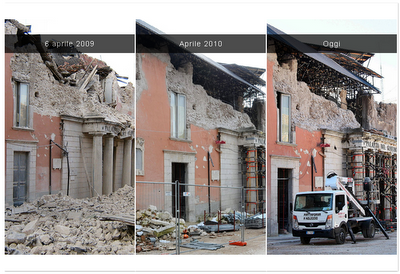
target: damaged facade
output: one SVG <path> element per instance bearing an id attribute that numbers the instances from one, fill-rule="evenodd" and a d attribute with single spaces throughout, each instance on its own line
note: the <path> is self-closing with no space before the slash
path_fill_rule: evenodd
<path id="1" fill-rule="evenodd" d="M 396 220 L 397 189 L 396 185 L 397 159 L 396 117 L 397 105 L 374 102 L 372 95 L 380 91 L 366 81 L 367 77 L 382 77 L 361 64 L 373 54 L 333 51 L 325 52 L 319 47 L 320 52 L 286 35 L 272 26 L 268 26 L 267 73 L 267 111 L 268 123 L 267 146 L 267 178 L 268 236 L 291 231 L 291 210 L 295 193 L 303 191 L 324 190 L 325 178 L 329 172 L 335 172 L 340 176 L 354 178 L 353 193 L 363 203 L 367 203 L 366 193 L 363 189 L 363 178 L 370 177 L 373 183 L 371 209 L 381 221 L 391 222 Z"/>
<path id="2" fill-rule="evenodd" d="M 140 20 L 137 24 L 137 82 L 136 105 L 137 109 L 136 174 L 137 209 L 145 209 L 152 205 L 170 212 L 175 216 L 175 189 L 172 183 L 177 180 L 183 185 L 179 191 L 180 203 L 180 217 L 188 221 L 195 221 L 206 212 L 229 208 L 235 210 L 241 210 L 241 191 L 237 189 L 199 187 L 208 185 L 240 188 L 243 186 L 264 188 L 265 184 L 265 105 L 261 90 L 255 86 L 266 85 L 256 73 L 256 69 L 242 67 L 235 65 L 224 65 L 216 63 L 199 54 L 193 54 L 164 39 L 162 33 Z M 265 207 L 265 191 L 246 191 L 246 210 L 261 212 Z"/>
<path id="3" fill-rule="evenodd" d="M 131 83 L 122 88 L 118 84 L 119 75 L 103 62 L 78 52 L 72 53 L 56 52 L 46 48 L 41 44 L 39 36 L 27 34 L 30 29 L 14 20 L 6 20 L 5 25 L 7 39 L 5 61 L 5 102 L 6 181 L 5 188 L 6 204 L 17 206 L 26 201 L 31 202 L 43 195 L 61 192 L 75 198 L 90 197 L 105 194 L 107 195 L 125 185 L 133 186 L 134 158 L 134 89 Z"/>

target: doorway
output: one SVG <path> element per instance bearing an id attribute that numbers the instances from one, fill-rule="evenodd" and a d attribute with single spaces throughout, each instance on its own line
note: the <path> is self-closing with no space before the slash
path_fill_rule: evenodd
<path id="1" fill-rule="evenodd" d="M 172 214 L 175 218 L 176 216 L 176 199 L 179 198 L 179 204 L 180 202 L 179 210 L 180 210 L 179 214 L 179 218 L 186 220 L 186 198 L 183 194 L 187 191 L 186 188 L 187 186 L 183 185 L 186 183 L 186 173 L 187 164 L 183 163 L 172 163 L 172 183 L 173 181 L 172 188 Z M 176 195 L 176 181 L 179 181 L 179 186 L 178 195 Z"/>
<path id="2" fill-rule="evenodd" d="M 291 232 L 291 216 L 290 212 L 291 208 L 291 202 L 292 204 L 291 197 L 292 193 L 291 188 L 291 169 L 284 169 L 278 168 L 278 217 L 279 233 Z"/>
<path id="3" fill-rule="evenodd" d="M 28 152 L 14 152 L 13 178 L 13 202 L 14 206 L 19 206 L 23 204 L 27 200 L 28 172 Z"/>

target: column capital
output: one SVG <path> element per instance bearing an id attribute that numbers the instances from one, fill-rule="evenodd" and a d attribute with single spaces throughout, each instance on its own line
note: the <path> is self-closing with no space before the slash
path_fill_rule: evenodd
<path id="1" fill-rule="evenodd" d="M 109 138 L 112 139 L 116 137 L 118 135 L 111 133 L 107 133 L 106 135 L 105 133 L 105 138 Z"/>
<path id="2" fill-rule="evenodd" d="M 130 138 L 130 140 L 132 140 L 134 136 L 134 130 L 130 128 L 126 128 L 122 130 L 119 135 L 120 139 L 125 139 Z"/>
<path id="3" fill-rule="evenodd" d="M 101 132 L 95 131 L 97 132 L 88 132 L 88 134 L 95 136 L 102 136 L 106 134 L 105 132 Z"/>

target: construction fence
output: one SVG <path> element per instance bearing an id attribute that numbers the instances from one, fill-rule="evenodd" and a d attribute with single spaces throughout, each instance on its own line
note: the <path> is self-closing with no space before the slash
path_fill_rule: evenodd
<path id="1" fill-rule="evenodd" d="M 217 182 L 213 182 L 206 185 L 190 184 L 177 180 L 174 182 L 150 182 L 136 181 L 136 211 L 150 212 L 149 208 L 153 210 L 151 214 L 147 219 L 157 219 L 160 221 L 141 222 L 140 217 L 137 221 L 140 228 L 148 234 L 158 238 L 158 239 L 170 237 L 170 241 L 175 241 L 176 250 L 176 254 L 180 254 L 181 242 L 177 240 L 180 239 L 176 236 L 191 232 L 196 233 L 192 228 L 195 227 L 204 233 L 214 233 L 234 231 L 240 231 L 240 238 L 234 239 L 236 243 L 245 243 L 245 229 L 252 229 L 263 228 L 266 226 L 265 187 L 229 186 L 224 186 L 216 185 Z M 255 193 L 258 198 L 256 207 L 250 207 L 251 203 L 248 199 L 250 193 Z M 207 245 L 207 248 L 212 248 L 212 246 Z M 162 225 L 156 227 L 157 223 Z M 150 225 L 151 229 L 145 227 Z"/>

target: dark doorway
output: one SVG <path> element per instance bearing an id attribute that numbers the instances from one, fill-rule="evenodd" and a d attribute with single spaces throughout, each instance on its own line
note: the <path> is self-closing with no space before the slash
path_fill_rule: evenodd
<path id="1" fill-rule="evenodd" d="M 291 192 L 291 188 L 290 179 L 291 169 L 278 169 L 278 215 L 279 233 L 290 232 L 291 230 L 290 208 L 291 198 L 290 199 Z"/>
<path id="2" fill-rule="evenodd" d="M 28 152 L 14 152 L 14 156 L 13 179 L 13 202 L 14 206 L 19 206 L 23 204 L 27 199 L 28 172 Z"/>
<path id="3" fill-rule="evenodd" d="M 184 196 L 184 192 L 186 192 L 186 186 L 184 185 L 186 182 L 186 164 L 182 163 L 172 163 L 172 182 L 174 182 L 174 184 L 172 186 L 172 214 L 175 218 L 176 216 L 176 207 L 175 205 L 176 201 L 176 197 L 179 197 L 180 209 L 180 214 L 179 218 L 185 219 L 186 221 L 186 197 Z M 176 187 L 175 182 L 179 181 L 179 192 L 178 190 L 179 195 L 176 195 L 176 190 L 175 192 Z"/>

